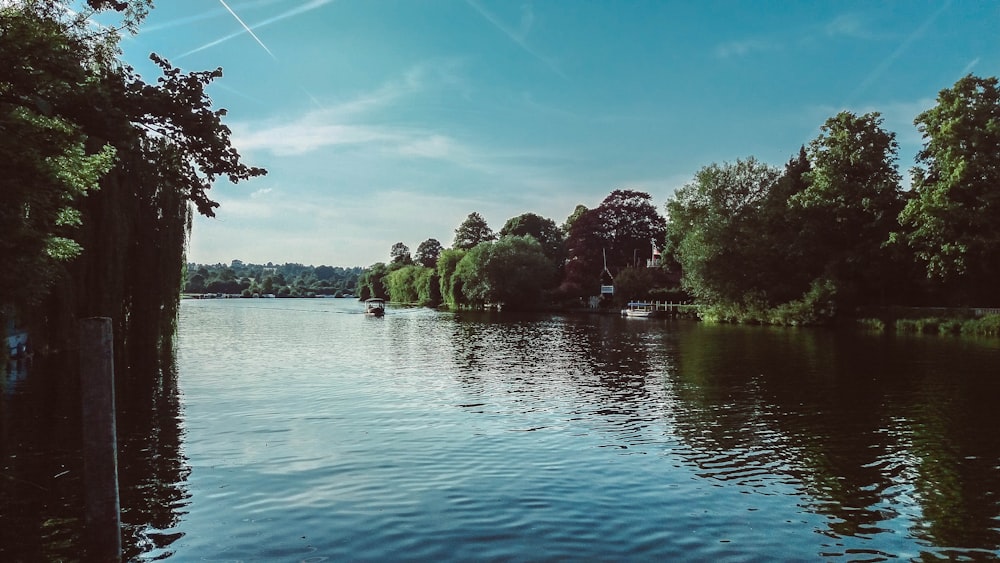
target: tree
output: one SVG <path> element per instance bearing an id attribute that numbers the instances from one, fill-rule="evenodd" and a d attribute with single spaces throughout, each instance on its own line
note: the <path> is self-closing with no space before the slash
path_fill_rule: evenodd
<path id="1" fill-rule="evenodd" d="M 117 365 L 127 367 L 168 349 L 175 325 L 192 203 L 201 213 L 212 216 L 217 205 L 206 193 L 220 176 L 235 182 L 263 174 L 265 170 L 244 165 L 230 142 L 230 130 L 221 122 L 226 110 L 214 110 L 204 90 L 222 71 L 182 73 L 158 56 L 152 56 L 164 75 L 153 85 L 145 83 L 133 70 L 117 61 L 118 28 L 92 25 L 89 19 L 96 10 L 114 9 L 123 15 L 122 29 L 134 31 L 150 6 L 149 0 L 92 0 L 84 10 L 69 10 L 69 1 L 43 0 L 4 5 L 0 10 L 0 67 L 6 70 L 0 81 L 0 127 L 22 127 L 33 120 L 35 131 L 52 130 L 56 123 L 72 136 L 59 140 L 50 133 L 46 138 L 60 154 L 81 156 L 75 190 L 63 191 L 66 212 L 57 207 L 58 223 L 54 248 L 56 256 L 73 257 L 61 264 L 57 284 L 40 305 L 14 302 L 14 307 L 33 320 L 32 333 L 37 342 L 69 339 L 78 316 L 108 316 L 115 322 Z M 114 147 L 114 167 L 105 173 L 92 157 Z M 88 189 L 82 198 L 83 177 L 90 173 L 99 178 L 100 190 Z M 32 212 L 48 213 L 47 204 L 34 203 Z M 45 246 L 14 244 L 21 252 Z M 68 227 L 76 226 L 70 241 Z M 31 114 L 47 118 L 43 124 Z"/>
<path id="2" fill-rule="evenodd" d="M 511 236 L 502 238 L 495 242 L 483 242 L 466 253 L 458 264 L 454 275 L 460 279 L 465 302 L 474 305 L 496 304 L 511 308 L 527 308 L 539 302 L 554 273 L 554 267 L 545 255 L 539 243 L 532 236 Z"/>
<path id="3" fill-rule="evenodd" d="M 915 123 L 925 139 L 917 158 L 917 165 L 912 171 L 913 195 L 900 215 L 900 221 L 909 231 L 905 238 L 923 264 L 926 275 L 933 280 L 946 283 L 957 292 L 959 300 L 995 304 L 999 302 L 995 289 L 1000 269 L 1000 133 L 1000 91 L 997 77 L 981 78 L 970 74 L 939 93 L 936 106 L 916 116 Z"/>
<path id="4" fill-rule="evenodd" d="M 392 247 L 390 253 L 391 263 L 396 264 L 411 264 L 412 260 L 408 246 L 401 242 L 397 242 Z"/>
<path id="5" fill-rule="evenodd" d="M 385 278 L 385 286 L 391 301 L 399 303 L 416 303 L 418 300 L 418 291 L 416 285 L 416 279 L 422 266 L 409 265 L 391 272 Z"/>
<path id="6" fill-rule="evenodd" d="M 461 279 L 456 274 L 457 267 L 467 252 L 467 251 L 459 249 L 449 249 L 442 251 L 437 262 L 437 274 L 440 286 L 440 292 L 442 300 L 449 306 L 454 308 L 465 304 Z"/>
<path id="7" fill-rule="evenodd" d="M 495 240 L 495 235 L 488 225 L 485 219 L 477 212 L 472 212 L 455 231 L 455 238 L 453 244 L 453 248 L 464 250 L 469 250 L 483 242 Z"/>
<path id="8" fill-rule="evenodd" d="M 2 6 L 0 10 L 0 68 L 4 69 L 0 84 L 0 221 L 0 253 L 7 264 L 0 274 L 0 305 L 23 309 L 37 305 L 64 265 L 79 255 L 83 249 L 76 239 L 77 228 L 82 224 L 81 201 L 99 187 L 97 182 L 113 167 L 116 151 L 112 145 L 93 141 L 77 123 L 53 111 L 53 99 L 71 96 L 74 91 L 86 88 L 89 78 L 80 58 L 87 49 L 84 39 L 67 34 L 63 24 L 47 14 L 44 6 L 28 7 Z"/>
<path id="9" fill-rule="evenodd" d="M 638 300 L 653 299 L 655 289 L 666 293 L 670 288 L 666 287 L 668 283 L 666 274 L 663 269 L 643 267 L 625 268 L 619 272 L 614 281 L 615 286 L 614 303 L 619 306 L 625 306 L 630 300 Z"/>
<path id="10" fill-rule="evenodd" d="M 899 269 L 892 261 L 893 254 L 886 248 L 890 235 L 897 227 L 897 218 L 903 206 L 899 175 L 895 165 L 898 147 L 894 133 L 882 130 L 882 117 L 876 112 L 858 116 L 849 112 L 842 112 L 828 120 L 821 128 L 821 134 L 809 144 L 808 153 L 813 168 L 806 176 L 809 186 L 791 197 L 792 208 L 802 214 L 801 243 L 805 244 L 814 260 L 807 266 L 816 279 L 827 279 L 836 285 L 840 306 L 880 303 Z"/>
<path id="11" fill-rule="evenodd" d="M 442 244 L 433 237 L 424 241 L 418 245 L 415 256 L 415 260 L 422 265 L 429 268 L 434 268 L 441 253 L 444 250 Z"/>
<path id="12" fill-rule="evenodd" d="M 564 236 L 568 236 L 574 224 L 582 215 L 588 211 L 587 207 L 579 203 L 574 209 L 574 211 L 568 216 L 566 220 L 560 228 L 563 232 Z"/>
<path id="13" fill-rule="evenodd" d="M 565 258 L 564 235 L 560 228 L 550 219 L 545 218 L 533 213 L 524 213 L 507 221 L 499 233 L 499 237 L 510 236 L 531 236 L 539 243 L 544 253 L 554 265 L 561 266 Z"/>
<path id="14" fill-rule="evenodd" d="M 653 245 L 662 245 L 666 230 L 666 222 L 651 202 L 650 194 L 631 190 L 615 190 L 595 209 L 584 211 L 573 221 L 566 242 L 568 257 L 565 280 L 566 285 L 579 287 L 587 291 L 599 284 L 605 262 L 612 275 L 624 268 L 639 263 L 644 264 L 647 259 L 651 258 Z"/>
<path id="15" fill-rule="evenodd" d="M 360 275 L 357 283 L 358 295 L 359 299 L 378 298 L 386 299 L 389 298 L 385 277 L 391 272 L 386 264 L 380 262 L 372 265 Z"/>
<path id="16" fill-rule="evenodd" d="M 762 223 L 761 207 L 781 175 L 778 170 L 751 157 L 732 164 L 711 164 L 698 171 L 693 181 L 680 188 L 667 203 L 667 230 L 668 252 L 681 264 L 683 286 L 703 303 L 738 303 L 757 288 L 749 279 L 752 273 L 760 269 Z"/>
<path id="17" fill-rule="evenodd" d="M 440 303 L 441 297 L 436 270 L 418 265 L 408 265 L 389 273 L 385 278 L 385 282 L 390 299 L 394 302 L 417 304 L 424 306 L 435 306 Z"/>

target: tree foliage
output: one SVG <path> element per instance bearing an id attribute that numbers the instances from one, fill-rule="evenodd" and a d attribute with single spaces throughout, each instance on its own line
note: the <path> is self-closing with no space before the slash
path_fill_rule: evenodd
<path id="1" fill-rule="evenodd" d="M 711 164 L 698 171 L 693 181 L 680 188 L 667 203 L 668 226 L 667 231 L 668 251 L 682 266 L 684 287 L 703 302 L 712 303 L 741 301 L 745 294 L 756 289 L 750 279 L 761 267 L 759 235 L 762 229 L 762 207 L 781 176 L 780 171 L 751 157 L 732 164 Z"/>
<path id="2" fill-rule="evenodd" d="M 876 112 L 858 116 L 849 112 L 842 112 L 828 120 L 821 128 L 821 134 L 809 144 L 808 153 L 812 168 L 805 178 L 809 186 L 791 197 L 792 206 L 802 217 L 801 242 L 807 246 L 813 261 L 806 266 L 815 277 L 834 281 L 842 305 L 869 304 L 883 299 L 896 269 L 887 245 L 891 234 L 898 226 L 897 219 L 903 205 L 899 174 L 895 164 L 898 147 L 894 133 L 882 129 L 882 117 Z"/>
<path id="3" fill-rule="evenodd" d="M 212 215 L 217 204 L 206 195 L 216 178 L 240 181 L 264 174 L 264 170 L 244 165 L 230 143 L 229 130 L 221 123 L 225 110 L 213 110 L 203 88 L 222 71 L 182 73 L 154 54 L 153 58 L 164 75 L 154 84 L 147 84 L 127 66 L 117 62 L 118 29 L 91 25 L 89 19 L 97 10 L 116 10 L 122 14 L 122 29 L 134 30 L 150 6 L 149 0 L 93 0 L 84 11 L 70 11 L 68 1 L 38 0 L 0 6 L 0 65 L 8 70 L 0 79 L 0 153 L 17 169 L 2 177 L 5 208 L 18 228 L 0 234 L 0 244 L 18 263 L 45 267 L 60 263 L 61 275 L 52 275 L 57 284 L 41 304 L 6 292 L 0 300 L 33 321 L 32 335 L 37 341 L 69 339 L 75 332 L 75 317 L 104 316 L 113 318 L 120 366 L 128 366 L 166 349 L 175 324 L 192 203 L 201 213 Z M 22 183 L 30 167 L 36 168 L 35 185 Z M 21 145 L 10 144 L 15 129 Z"/>
<path id="4" fill-rule="evenodd" d="M 996 303 L 995 281 L 1000 273 L 1000 93 L 997 77 L 984 78 L 968 75 L 951 87 L 940 92 L 935 106 L 917 116 L 915 122 L 924 139 L 924 144 L 917 156 L 917 165 L 912 171 L 913 198 L 909 200 L 899 219 L 909 229 L 907 240 L 922 263 L 927 276 L 934 280 L 948 283 L 962 294 L 962 299 Z"/>
<path id="5" fill-rule="evenodd" d="M 438 258 L 444 249 L 441 243 L 437 240 L 433 238 L 429 238 L 418 245 L 415 256 L 416 262 L 428 268 L 435 268 L 437 263 Z"/>
<path id="6" fill-rule="evenodd" d="M 902 202 L 895 164 L 896 145 L 893 134 L 882 130 L 880 117 L 874 113 L 859 117 L 845 112 L 827 120 L 820 135 L 788 162 L 783 172 L 750 158 L 731 164 L 706 166 L 668 201 L 667 251 L 682 267 L 684 287 L 706 307 L 706 315 L 719 318 L 781 323 L 813 322 L 841 307 L 877 303 L 885 286 L 899 281 L 897 256 L 887 244 Z"/>
<path id="7" fill-rule="evenodd" d="M 539 243 L 544 253 L 554 265 L 561 266 L 565 258 L 564 236 L 562 230 L 550 219 L 545 218 L 533 213 L 525 213 L 508 220 L 499 232 L 499 237 L 512 236 L 531 236 Z"/>
<path id="8" fill-rule="evenodd" d="M 459 226 L 456 230 L 453 244 L 453 248 L 464 250 L 469 250 L 481 243 L 495 240 L 496 236 L 484 218 L 477 212 L 472 212 L 468 216 Z"/>
<path id="9" fill-rule="evenodd" d="M 390 251 L 390 256 L 392 264 L 411 264 L 412 260 L 409 247 L 402 242 L 394 243 Z"/>
<path id="10" fill-rule="evenodd" d="M 441 297 L 444 303 L 453 308 L 457 308 L 465 304 L 461 278 L 456 275 L 458 265 L 464 257 L 467 251 L 459 249 L 449 249 L 442 251 L 437 263 L 437 273 L 439 281 Z"/>
<path id="11" fill-rule="evenodd" d="M 650 194 L 631 190 L 615 190 L 596 208 L 584 211 L 572 221 L 566 243 L 568 258 L 565 268 L 565 285 L 579 288 L 589 294 L 600 284 L 605 262 L 612 275 L 624 268 L 640 263 L 644 264 L 652 255 L 652 248 L 663 244 L 666 228 L 665 220 L 652 203 Z"/>
<path id="12" fill-rule="evenodd" d="M 554 274 L 554 267 L 545 255 L 539 243 L 532 236 L 504 236 L 495 242 L 483 242 L 466 253 L 456 266 L 454 276 L 461 280 L 461 290 L 464 302 L 476 306 L 491 304 L 512 308 L 522 308 L 532 306 L 538 302 Z"/>

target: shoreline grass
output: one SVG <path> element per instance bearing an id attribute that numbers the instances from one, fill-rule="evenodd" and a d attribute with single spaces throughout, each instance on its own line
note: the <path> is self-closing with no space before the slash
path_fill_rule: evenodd
<path id="1" fill-rule="evenodd" d="M 900 318 L 890 322 L 877 318 L 862 318 L 857 320 L 858 325 L 865 329 L 880 332 L 893 332 L 903 334 L 924 334 L 978 336 L 1000 336 L 1000 315 L 990 314 L 976 318 L 933 317 L 915 318 Z"/>

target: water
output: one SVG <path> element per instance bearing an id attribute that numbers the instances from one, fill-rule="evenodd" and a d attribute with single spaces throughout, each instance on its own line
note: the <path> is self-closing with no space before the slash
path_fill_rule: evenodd
<path id="1" fill-rule="evenodd" d="M 119 397 L 120 462 L 125 548 L 129 559 L 187 561 L 486 560 L 781 560 L 1000 559 L 1000 437 L 996 431 L 1000 380 L 1000 342 L 934 337 L 893 338 L 840 332 L 703 325 L 691 322 L 581 316 L 445 313 L 421 309 L 390 309 L 385 318 L 366 318 L 355 300 L 188 300 L 181 307 L 176 371 L 151 397 L 147 386 L 129 385 Z M 72 559 L 81 554 L 80 470 L 72 389 L 42 392 L 46 376 L 34 374 L 9 384 L 3 402 L 0 555 L 4 560 Z"/>

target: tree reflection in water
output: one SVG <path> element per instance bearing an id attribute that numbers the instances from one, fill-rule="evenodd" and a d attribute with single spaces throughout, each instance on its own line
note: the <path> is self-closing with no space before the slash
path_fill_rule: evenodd
<path id="1" fill-rule="evenodd" d="M 682 332 L 677 369 L 670 376 L 683 407 L 675 412 L 677 432 L 692 449 L 690 461 L 703 469 L 705 478 L 734 480 L 752 489 L 785 474 L 787 487 L 799 488 L 812 500 L 808 510 L 828 516 L 828 535 L 833 541 L 846 537 L 869 537 L 880 532 L 909 534 L 928 545 L 939 546 L 932 554 L 993 553 L 1000 545 L 1000 534 L 995 525 L 1000 506 L 992 493 L 1000 488 L 1000 474 L 995 466 L 1000 439 L 994 431 L 997 412 L 990 406 L 1000 383 L 981 368 L 995 363 L 996 348 L 971 341 L 890 338 L 822 331 L 797 331 L 720 326 Z M 951 365 L 950 374 L 934 370 L 940 365 Z"/>
<path id="2" fill-rule="evenodd" d="M 79 382 L 74 353 L 39 357 L 24 371 L 3 373 L 5 386 L 0 397 L 0 517 L 0 559 L 11 561 L 74 560 L 84 556 L 84 492 Z M 168 556 L 170 544 L 180 536 L 172 530 L 184 512 L 187 496 L 184 485 L 189 471 L 182 454 L 178 396 L 174 366 L 171 361 L 162 371 L 151 365 L 118 368 L 116 391 L 119 487 L 124 556 L 127 561 L 154 550 Z"/>

